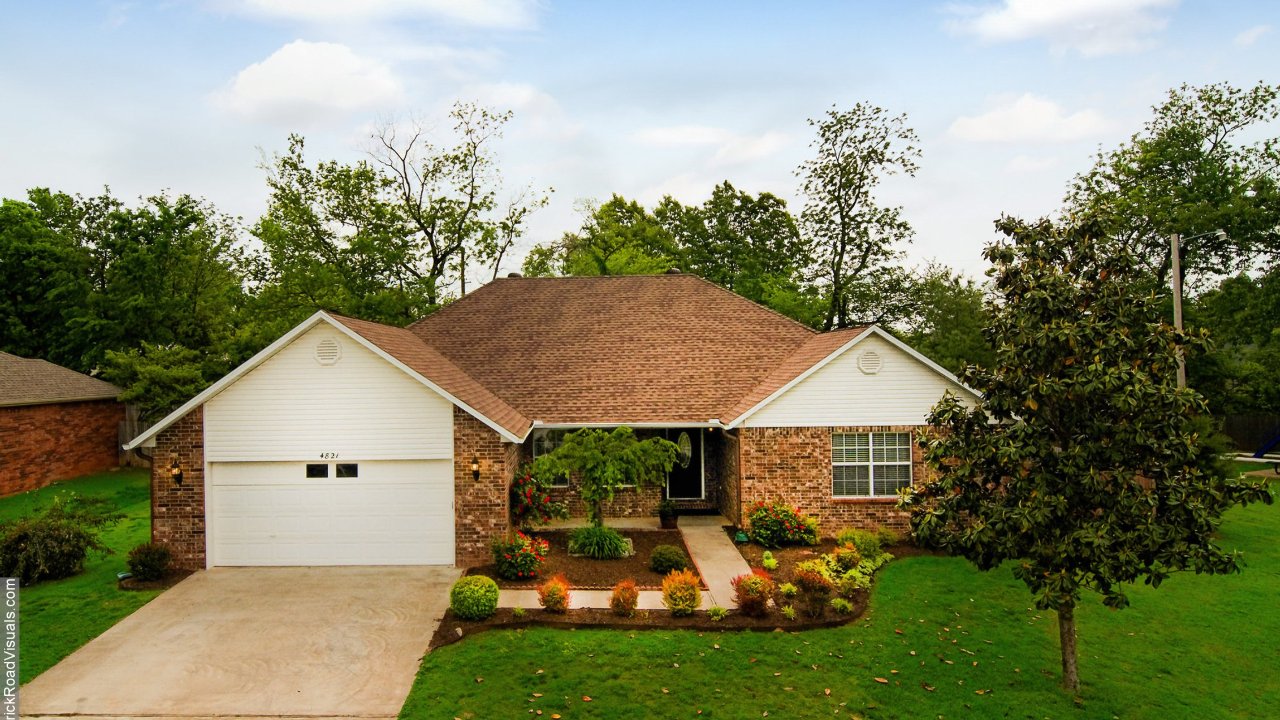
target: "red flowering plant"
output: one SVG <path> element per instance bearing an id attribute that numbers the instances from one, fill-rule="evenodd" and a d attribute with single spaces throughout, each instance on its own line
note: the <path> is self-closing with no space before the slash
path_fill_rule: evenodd
<path id="1" fill-rule="evenodd" d="M 748 535 L 753 542 L 769 548 L 795 544 L 814 545 L 818 544 L 818 525 L 817 520 L 802 513 L 799 509 L 780 500 L 756 502 L 748 512 Z"/>
<path id="2" fill-rule="evenodd" d="M 551 519 L 567 517 L 567 507 L 562 503 L 552 501 L 549 484 L 535 479 L 526 466 L 517 472 L 511 483 L 510 498 L 510 508 L 514 525 L 518 527 L 527 529 L 537 525 L 546 525 Z"/>
<path id="3" fill-rule="evenodd" d="M 522 532 L 517 531 L 509 536 L 498 536 L 491 545 L 497 572 L 500 577 L 513 580 L 536 578 L 545 561 L 549 550 L 549 543 L 543 539 L 529 536 Z"/>

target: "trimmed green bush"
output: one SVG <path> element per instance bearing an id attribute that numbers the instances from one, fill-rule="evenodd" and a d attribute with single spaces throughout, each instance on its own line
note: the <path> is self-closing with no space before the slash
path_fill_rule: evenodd
<path id="1" fill-rule="evenodd" d="M 127 557 L 127 563 L 132 577 L 141 581 L 154 581 L 161 580 L 168 572 L 172 559 L 172 554 L 167 546 L 155 543 L 145 543 L 132 548 Z"/>
<path id="2" fill-rule="evenodd" d="M 719 606 L 713 606 L 707 610 L 710 619 L 714 621 L 721 621 L 728 615 L 728 611 L 726 608 Z"/>
<path id="3" fill-rule="evenodd" d="M 761 564 L 764 569 L 771 572 L 776 570 L 778 566 L 778 561 L 770 551 L 766 550 L 762 553 Z"/>
<path id="4" fill-rule="evenodd" d="M 498 585 L 491 579 L 484 576 L 469 576 L 459 579 L 453 586 L 450 593 L 450 607 L 454 614 L 463 619 L 474 620 L 482 620 L 491 616 L 496 612 L 499 595 Z"/>
<path id="5" fill-rule="evenodd" d="M 674 570 L 684 570 L 690 567 L 689 559 L 681 548 L 670 545 L 658 545 L 653 550 L 650 557 L 650 569 L 664 576 Z"/>
<path id="6" fill-rule="evenodd" d="M 595 559 L 606 560 L 616 559 L 624 557 L 628 554 L 629 548 L 625 538 L 617 531 L 606 526 L 589 526 L 572 530 L 568 542 L 569 552 Z"/>

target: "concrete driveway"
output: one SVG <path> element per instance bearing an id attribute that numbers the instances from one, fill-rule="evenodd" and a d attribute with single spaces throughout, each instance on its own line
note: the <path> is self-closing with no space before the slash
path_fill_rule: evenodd
<path id="1" fill-rule="evenodd" d="M 448 590 L 460 571 L 436 567 L 350 568 L 221 568 L 197 573 L 172 588 L 22 688 L 20 696 L 22 716 L 135 716 L 166 717 L 229 716 L 394 717 L 400 710 L 431 637 L 448 604 Z"/>

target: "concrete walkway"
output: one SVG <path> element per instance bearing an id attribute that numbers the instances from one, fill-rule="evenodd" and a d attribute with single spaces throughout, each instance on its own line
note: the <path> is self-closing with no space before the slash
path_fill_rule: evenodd
<path id="1" fill-rule="evenodd" d="M 708 588 L 703 593 L 702 610 L 717 605 L 728 609 L 736 608 L 731 583 L 731 578 L 750 572 L 750 568 L 723 529 L 729 523 L 723 516 L 680 516 L 679 529 L 691 559 Z M 575 590 L 570 593 L 570 608 L 608 608 L 612 590 Z M 537 592 L 532 590 L 502 589 L 498 603 L 502 607 L 519 607 L 530 609 L 539 607 Z M 619 518 L 607 520 L 609 526 L 620 529 L 639 529 L 656 530 L 659 526 L 656 518 Z M 638 609 L 664 609 L 660 590 L 643 590 L 639 592 Z M 583 525 L 581 518 L 555 522 L 549 527 L 553 529 L 566 529 Z"/>

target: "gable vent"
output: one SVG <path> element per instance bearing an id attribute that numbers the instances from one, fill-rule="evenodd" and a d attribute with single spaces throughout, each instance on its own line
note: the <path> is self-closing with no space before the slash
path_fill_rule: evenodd
<path id="1" fill-rule="evenodd" d="M 880 355 L 874 351 L 867 350 L 859 356 L 857 362 L 858 367 L 864 374 L 873 375 L 878 373 L 882 367 L 882 360 Z"/>
<path id="2" fill-rule="evenodd" d="M 335 339 L 331 338 L 326 338 L 318 342 L 315 348 L 314 355 L 317 362 L 323 366 L 331 366 L 336 364 L 341 357 L 341 347 Z"/>

